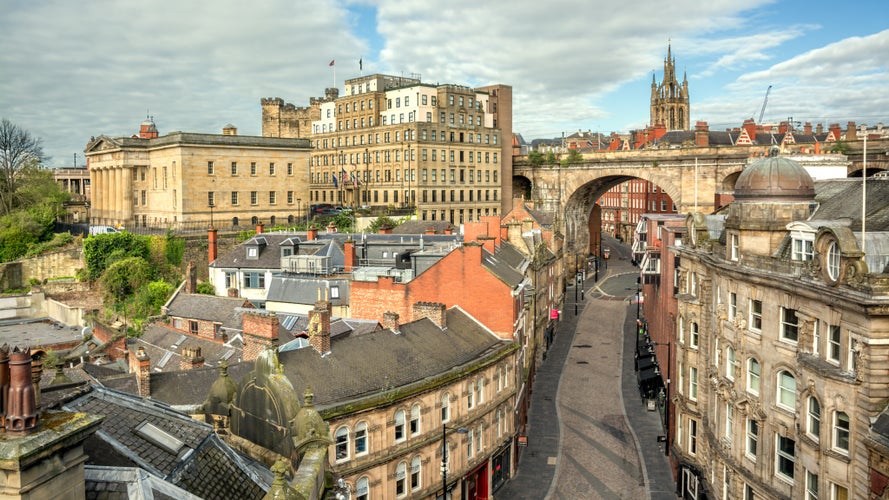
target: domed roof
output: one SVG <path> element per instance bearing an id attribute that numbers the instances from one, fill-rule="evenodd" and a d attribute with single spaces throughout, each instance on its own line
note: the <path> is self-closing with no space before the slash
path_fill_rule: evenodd
<path id="1" fill-rule="evenodd" d="M 778 157 L 775 150 L 768 156 L 748 166 L 739 176 L 734 187 L 734 196 L 736 200 L 765 199 L 778 201 L 783 200 L 808 200 L 813 199 L 815 195 L 813 179 L 800 164 L 790 159 Z"/>

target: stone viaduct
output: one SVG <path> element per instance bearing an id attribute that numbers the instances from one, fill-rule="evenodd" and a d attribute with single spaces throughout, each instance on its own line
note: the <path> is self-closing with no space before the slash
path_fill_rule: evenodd
<path id="1" fill-rule="evenodd" d="M 744 147 L 702 147 L 600 152 L 586 154 L 580 163 L 565 166 L 551 165 L 532 166 L 526 162 L 516 161 L 513 170 L 514 193 L 523 193 L 532 200 L 538 209 L 556 213 L 557 228 L 564 234 L 567 247 L 577 255 L 586 255 L 590 245 L 590 234 L 600 222 L 594 208 L 599 198 L 612 187 L 634 178 L 647 180 L 664 189 L 674 201 L 680 213 L 696 212 L 709 213 L 731 201 L 735 181 L 745 166 L 767 154 L 768 146 Z M 837 154 L 813 154 L 801 152 L 787 155 L 809 167 L 844 168 L 851 171 L 849 157 Z"/>

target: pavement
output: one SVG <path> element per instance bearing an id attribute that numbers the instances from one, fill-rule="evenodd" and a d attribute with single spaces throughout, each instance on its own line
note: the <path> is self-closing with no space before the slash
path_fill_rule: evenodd
<path id="1" fill-rule="evenodd" d="M 664 432 L 659 412 L 647 410 L 646 402 L 640 397 L 634 369 L 635 327 L 637 306 L 631 300 L 636 291 L 637 269 L 631 263 L 628 249 L 611 241 L 612 252 L 607 271 L 600 266 L 599 281 L 595 283 L 589 271 L 584 286 L 585 300 L 575 300 L 575 289 L 569 286 L 553 343 L 534 380 L 527 426 L 528 446 L 522 449 L 514 477 L 494 494 L 495 499 L 565 500 L 630 498 L 635 499 L 675 499 L 675 485 L 663 445 L 656 440 Z"/>

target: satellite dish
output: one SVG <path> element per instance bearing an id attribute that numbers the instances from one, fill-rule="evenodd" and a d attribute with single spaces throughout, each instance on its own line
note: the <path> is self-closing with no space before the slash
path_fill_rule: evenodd
<path id="1" fill-rule="evenodd" d="M 87 326 L 83 328 L 81 332 L 81 337 L 83 338 L 92 334 L 92 328 L 88 326 Z"/>

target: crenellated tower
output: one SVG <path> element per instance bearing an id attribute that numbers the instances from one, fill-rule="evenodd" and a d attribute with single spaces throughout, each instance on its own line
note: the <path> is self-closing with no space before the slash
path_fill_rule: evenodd
<path id="1" fill-rule="evenodd" d="M 689 105 L 689 94 L 687 77 L 684 73 L 681 85 L 676 78 L 675 61 L 671 52 L 671 47 L 668 43 L 668 52 L 664 62 L 663 81 L 658 85 L 654 75 L 652 75 L 650 113 L 650 126 L 663 125 L 669 130 L 690 130 Z"/>

